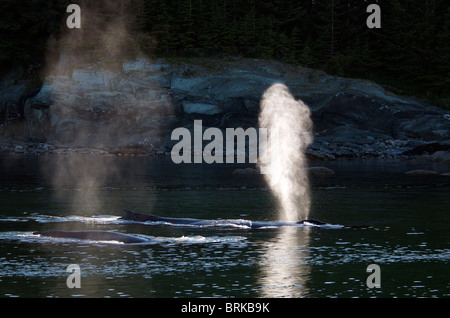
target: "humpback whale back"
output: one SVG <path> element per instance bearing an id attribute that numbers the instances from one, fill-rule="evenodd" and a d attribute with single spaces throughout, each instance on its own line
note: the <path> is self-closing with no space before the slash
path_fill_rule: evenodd
<path id="1" fill-rule="evenodd" d="M 124 210 L 123 215 L 121 219 L 140 222 L 162 222 L 170 224 L 180 224 L 204 226 L 223 226 L 244 225 L 253 229 L 269 227 L 274 227 L 302 225 L 309 226 L 333 226 L 333 225 L 320 221 L 312 219 L 303 220 L 298 222 L 292 221 L 261 221 L 233 220 L 211 220 L 203 219 L 181 218 L 171 218 L 156 216 L 157 215 L 139 213 L 128 210 Z"/>
<path id="2" fill-rule="evenodd" d="M 39 235 L 48 237 L 67 238 L 78 239 L 98 241 L 116 241 L 124 243 L 140 243 L 147 242 L 148 240 L 138 237 L 126 234 L 114 232 L 104 231 L 67 231 L 52 230 L 48 231 L 35 232 L 32 234 Z"/>
<path id="3" fill-rule="evenodd" d="M 304 220 L 297 222 L 298 224 L 309 225 L 326 225 L 327 223 L 313 219 L 306 219 L 308 220 Z"/>
<path id="4" fill-rule="evenodd" d="M 157 215 L 139 213 L 128 210 L 123 210 L 123 214 L 121 218 L 121 219 L 126 220 L 141 222 L 145 222 L 149 221 L 154 222 L 163 222 L 175 224 L 191 224 L 200 223 L 204 220 L 195 219 L 183 218 L 172 218 L 156 216 Z"/>
<path id="5" fill-rule="evenodd" d="M 141 222 L 152 221 L 157 221 L 156 218 L 159 218 L 150 214 L 146 214 L 138 213 L 128 210 L 124 209 L 126 210 L 123 210 L 123 214 L 121 218 L 121 219 L 126 220 Z"/>

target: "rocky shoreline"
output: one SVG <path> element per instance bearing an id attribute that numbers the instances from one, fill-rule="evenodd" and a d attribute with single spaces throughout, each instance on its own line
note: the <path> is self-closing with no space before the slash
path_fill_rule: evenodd
<path id="1" fill-rule="evenodd" d="M 335 171 L 326 166 L 331 163 L 346 162 L 353 162 L 357 163 L 374 161 L 378 164 L 394 164 L 400 162 L 416 168 L 404 172 L 405 177 L 414 178 L 426 178 L 431 177 L 446 178 L 450 177 L 450 142 L 428 142 L 417 140 L 396 140 L 374 141 L 369 144 L 359 144 L 347 142 L 343 143 L 333 143 L 323 140 L 317 140 L 305 152 L 309 165 L 307 169 L 311 177 L 323 179 L 335 175 Z M 87 156 L 125 158 L 141 157 L 170 157 L 172 149 L 167 146 L 154 149 L 145 146 L 104 148 L 72 147 L 53 145 L 49 143 L 21 142 L 0 140 L 0 155 L 25 156 L 38 157 L 42 155 L 59 156 L 72 156 L 76 155 Z M 234 169 L 233 175 L 260 175 L 259 169 L 251 167 Z M 424 169 L 423 166 L 432 167 Z"/>
<path id="2" fill-rule="evenodd" d="M 284 82 L 295 98 L 303 100 L 310 108 L 314 127 L 314 142 L 305 152 L 310 161 L 361 160 L 403 160 L 420 163 L 437 163 L 450 164 L 450 111 L 443 110 L 413 98 L 395 95 L 374 82 L 330 76 L 323 72 L 273 61 L 241 59 L 237 58 L 228 60 L 200 59 L 185 61 L 150 60 L 145 57 L 130 61 L 124 61 L 120 69 L 108 69 L 101 65 L 86 65 L 75 68 L 62 59 L 52 73 L 46 75 L 43 82 L 33 89 L 23 70 L 14 68 L 0 79 L 0 153 L 32 155 L 49 154 L 90 154 L 110 156 L 169 156 L 174 142 L 169 139 L 174 127 L 193 128 L 193 121 L 201 118 L 204 127 L 216 127 L 220 129 L 257 127 L 260 97 L 272 83 Z"/>
<path id="3" fill-rule="evenodd" d="M 313 162 L 321 162 L 345 160 L 369 160 L 402 161 L 421 164 L 430 163 L 438 163 L 450 166 L 450 142 L 427 142 L 416 140 L 405 141 L 403 140 L 397 140 L 375 141 L 370 144 L 357 144 L 348 142 L 342 143 L 329 142 L 324 140 L 314 142 L 305 152 L 307 159 Z M 61 146 L 45 143 L 9 141 L 4 140 L 0 142 L 0 153 L 9 154 L 18 154 L 36 156 L 43 154 L 68 155 L 78 154 L 108 156 L 138 156 L 145 157 L 170 156 L 171 152 L 171 148 L 166 146 L 155 149 L 151 149 L 144 146 L 120 146 L 108 148 L 75 147 Z"/>

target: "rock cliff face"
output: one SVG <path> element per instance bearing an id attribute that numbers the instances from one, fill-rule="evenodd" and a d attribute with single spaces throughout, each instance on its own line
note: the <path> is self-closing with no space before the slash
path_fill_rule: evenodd
<path id="1" fill-rule="evenodd" d="M 160 60 L 151 61 L 142 58 L 132 61 L 126 61 L 114 71 L 95 66 L 71 69 L 63 65 L 57 72 L 47 75 L 41 87 L 34 91 L 29 90 L 19 69 L 4 76 L 0 85 L 0 138 L 45 143 L 57 147 L 81 147 L 101 149 L 110 152 L 133 148 L 143 152 L 168 151 L 171 147 L 170 134 L 175 127 L 192 127 L 193 119 L 203 119 L 203 127 L 256 127 L 260 100 L 265 90 L 273 83 L 280 82 L 286 84 L 296 98 L 302 99 L 311 109 L 315 132 L 315 142 L 308 151 L 312 157 L 327 159 L 346 157 L 394 154 L 398 154 L 430 141 L 445 143 L 450 139 L 450 112 L 436 108 L 414 99 L 394 95 L 373 82 L 329 76 L 322 72 L 272 61 L 235 59 L 229 60 L 198 59 L 187 62 Z"/>

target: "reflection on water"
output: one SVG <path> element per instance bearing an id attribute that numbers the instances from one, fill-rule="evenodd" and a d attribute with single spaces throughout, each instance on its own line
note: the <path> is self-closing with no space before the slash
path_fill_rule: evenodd
<path id="1" fill-rule="evenodd" d="M 171 217 L 188 217 L 206 219 L 238 219 L 268 221 L 277 219 L 276 203 L 261 177 L 236 175 L 232 173 L 235 167 L 198 165 L 187 167 L 173 165 L 170 161 L 139 158 L 118 159 L 97 157 L 89 160 L 117 160 L 115 167 L 123 167 L 94 187 L 97 198 L 89 203 L 82 199 L 89 190 L 88 185 L 67 179 L 49 180 L 40 169 L 39 160 L 31 157 L 19 157 L 8 160 L 8 165 L 0 165 L 0 297 L 327 297 L 449 297 L 448 265 L 450 261 L 449 234 L 450 179 L 438 176 L 418 180 L 404 177 L 403 172 L 412 168 L 399 165 L 334 165 L 335 175 L 329 179 L 313 180 L 311 217 L 335 224 L 373 224 L 371 228 L 346 230 L 293 227 L 252 230 L 241 228 L 202 228 L 130 223 L 119 219 L 122 208 Z M 105 230 L 144 236 L 150 239 L 150 244 L 134 245 L 66 240 L 43 239 L 31 233 L 51 229 L 84 230 Z M 66 285 L 68 264 L 79 264 L 81 269 L 81 290 L 69 290 Z M 381 267 L 381 289 L 371 290 L 366 287 L 367 266 L 374 263 Z"/>
<path id="2" fill-rule="evenodd" d="M 309 244 L 309 228 L 286 227 L 278 229 L 278 233 L 274 239 L 264 245 L 264 254 L 260 262 L 260 272 L 258 282 L 261 287 L 261 297 L 287 297 L 296 298 L 308 295 L 308 289 L 306 285 L 309 275 L 310 267 L 307 263 L 309 252 L 308 248 Z"/>

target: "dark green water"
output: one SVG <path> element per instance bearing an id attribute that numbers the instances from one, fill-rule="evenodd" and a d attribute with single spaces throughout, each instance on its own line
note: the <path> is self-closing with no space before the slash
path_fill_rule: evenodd
<path id="1" fill-rule="evenodd" d="M 449 262 L 450 178 L 441 176 L 422 178 L 405 177 L 403 173 L 414 168 L 432 168 L 445 172 L 445 167 L 419 167 L 396 163 L 370 162 L 326 164 L 337 173 L 327 178 L 312 179 L 312 209 L 310 217 L 336 224 L 372 224 L 368 229 L 326 229 L 297 227 L 251 230 L 244 228 L 210 228 L 131 223 L 118 219 L 123 208 L 165 216 L 217 219 L 275 220 L 277 206 L 260 176 L 245 176 L 231 174 L 238 165 L 173 165 L 169 158 L 116 158 L 84 155 L 76 158 L 59 156 L 29 157 L 0 157 L 0 297 L 333 297 L 446 297 L 450 296 Z M 41 238 L 31 232 L 45 229 L 82 230 L 110 230 L 144 236 L 150 239 L 148 244 L 129 245 L 107 242 Z M 81 271 L 81 288 L 68 289 L 66 282 L 69 274 L 66 269 L 69 264 L 79 264 Z M 367 288 L 368 264 L 379 264 L 381 272 L 381 288 Z"/>

